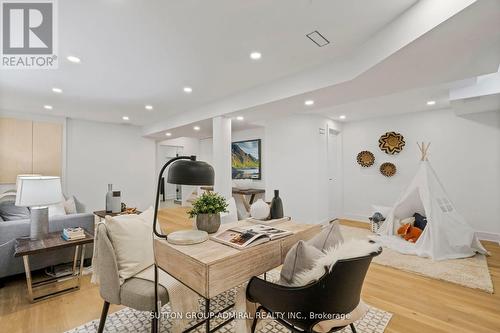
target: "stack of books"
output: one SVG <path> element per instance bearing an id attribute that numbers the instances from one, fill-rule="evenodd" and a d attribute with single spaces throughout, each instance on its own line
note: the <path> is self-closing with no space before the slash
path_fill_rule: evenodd
<path id="1" fill-rule="evenodd" d="M 64 228 L 61 235 L 64 240 L 68 241 L 82 239 L 86 237 L 85 234 L 84 229 L 80 227 L 77 227 L 73 228 Z"/>

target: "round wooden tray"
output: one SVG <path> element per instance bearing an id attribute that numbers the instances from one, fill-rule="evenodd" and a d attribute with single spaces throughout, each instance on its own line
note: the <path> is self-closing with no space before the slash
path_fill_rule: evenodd
<path id="1" fill-rule="evenodd" d="M 375 161 L 375 157 L 373 153 L 369 151 L 360 151 L 357 156 L 357 163 L 364 167 L 369 167 L 373 165 Z"/>
<path id="2" fill-rule="evenodd" d="M 387 177 L 391 177 L 395 175 L 397 170 L 396 166 L 392 163 L 388 162 L 384 162 L 380 167 L 380 170 L 381 174 Z"/>

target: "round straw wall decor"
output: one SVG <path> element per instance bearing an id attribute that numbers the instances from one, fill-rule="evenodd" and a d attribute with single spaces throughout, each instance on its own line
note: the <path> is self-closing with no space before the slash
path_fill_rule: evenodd
<path id="1" fill-rule="evenodd" d="M 360 151 L 357 156 L 357 163 L 364 167 L 369 167 L 373 165 L 375 161 L 375 158 L 373 153 L 369 151 Z"/>
<path id="2" fill-rule="evenodd" d="M 404 138 L 401 134 L 394 132 L 386 132 L 386 133 L 382 135 L 379 139 L 379 145 L 380 149 L 386 153 L 391 155 L 396 154 L 402 151 L 405 144 Z"/>
<path id="3" fill-rule="evenodd" d="M 396 166 L 392 163 L 388 162 L 384 162 L 380 167 L 380 170 L 381 174 L 387 177 L 391 177 L 395 175 L 397 170 Z"/>

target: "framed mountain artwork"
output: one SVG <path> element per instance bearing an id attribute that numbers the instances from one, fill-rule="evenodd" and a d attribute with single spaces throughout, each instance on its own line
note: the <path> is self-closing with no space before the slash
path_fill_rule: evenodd
<path id="1" fill-rule="evenodd" d="M 261 171 L 261 139 L 254 139 L 244 141 L 232 142 L 231 156 L 232 164 L 232 179 L 250 179 L 259 180 L 262 178 Z"/>

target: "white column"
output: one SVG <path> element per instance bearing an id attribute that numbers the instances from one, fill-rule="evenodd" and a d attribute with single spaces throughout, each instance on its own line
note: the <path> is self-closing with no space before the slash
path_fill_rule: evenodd
<path id="1" fill-rule="evenodd" d="M 232 186 L 231 163 L 231 119 L 220 116 L 213 118 L 213 166 L 215 170 L 215 178 L 214 191 L 229 199 L 232 197 Z"/>

